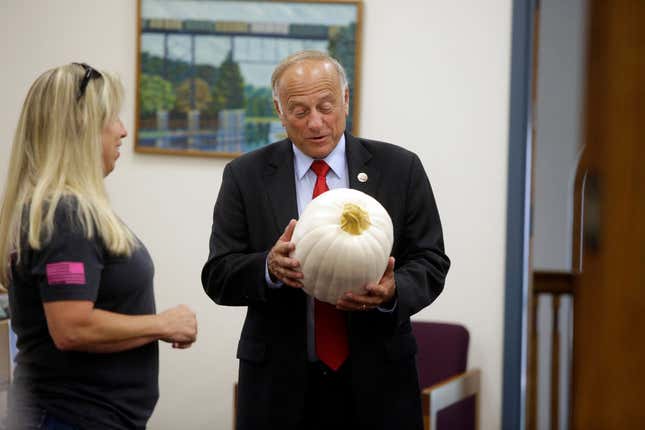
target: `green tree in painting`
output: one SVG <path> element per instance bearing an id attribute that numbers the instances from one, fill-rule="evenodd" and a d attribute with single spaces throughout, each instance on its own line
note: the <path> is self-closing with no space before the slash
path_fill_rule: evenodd
<path id="1" fill-rule="evenodd" d="M 350 90 L 350 107 L 354 107 L 354 91 L 355 61 L 355 44 L 356 24 L 352 22 L 349 26 L 343 27 L 329 39 L 328 47 L 328 51 L 330 55 L 338 60 L 343 66 L 346 72 L 348 83 Z M 347 128 L 350 132 L 352 128 L 352 113 L 351 111 L 347 121 Z"/>
<path id="2" fill-rule="evenodd" d="M 217 68 L 211 65 L 203 64 L 195 64 L 194 71 L 190 64 L 184 61 L 167 58 L 166 59 L 143 52 L 141 55 L 141 72 L 145 74 L 157 75 L 167 80 L 176 86 L 183 82 L 187 77 L 192 76 L 193 70 L 196 78 L 201 78 L 210 83 L 216 82 L 218 76 L 218 72 Z"/>
<path id="3" fill-rule="evenodd" d="M 168 110 L 172 109 L 175 103 L 176 99 L 171 83 L 156 75 L 142 74 L 140 80 L 141 112 L 143 116 L 153 116 L 157 111 L 164 110 Z"/>
<path id="4" fill-rule="evenodd" d="M 181 112 L 188 112 L 192 110 L 206 110 L 213 100 L 208 83 L 200 78 L 187 79 L 178 86 L 176 92 L 177 96 L 176 105 L 177 110 Z M 192 97 L 192 87 L 194 81 L 194 97 Z"/>
<path id="5" fill-rule="evenodd" d="M 141 63 L 141 74 L 151 74 L 162 75 L 163 69 L 163 58 L 156 56 L 150 54 L 146 52 L 142 52 L 140 57 Z"/>
<path id="6" fill-rule="evenodd" d="M 276 117 L 275 111 L 273 105 L 272 93 L 270 88 L 266 87 L 255 87 L 251 85 L 246 85 L 244 89 L 246 104 L 246 117 L 261 117 L 265 118 L 270 117 Z"/>
<path id="7" fill-rule="evenodd" d="M 232 57 L 232 52 L 229 53 L 218 69 L 218 77 L 214 85 L 213 90 L 216 111 L 223 109 L 240 109 L 245 106 L 244 91 L 244 82 L 243 77 L 240 71 L 239 64 L 234 61 Z"/>

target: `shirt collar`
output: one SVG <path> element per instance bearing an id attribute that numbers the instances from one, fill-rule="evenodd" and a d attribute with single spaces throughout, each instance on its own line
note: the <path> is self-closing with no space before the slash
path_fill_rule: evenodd
<path id="1" fill-rule="evenodd" d="M 342 179 L 342 173 L 344 172 L 345 156 L 345 148 L 346 144 L 344 135 L 343 133 L 337 145 L 328 156 L 323 159 L 330 167 L 332 172 L 340 179 Z M 314 159 L 305 154 L 297 147 L 292 142 L 292 146 L 295 157 L 295 170 L 298 181 L 302 179 L 309 169 Z"/>

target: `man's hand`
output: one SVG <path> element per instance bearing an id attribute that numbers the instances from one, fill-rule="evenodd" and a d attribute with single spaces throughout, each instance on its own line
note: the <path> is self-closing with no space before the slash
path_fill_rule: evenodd
<path id="1" fill-rule="evenodd" d="M 278 280 L 289 286 L 297 288 L 302 288 L 301 280 L 304 276 L 300 270 L 300 264 L 298 260 L 290 257 L 290 254 L 295 250 L 295 246 L 291 241 L 292 235 L 296 225 L 296 220 L 292 219 L 287 226 L 282 234 L 268 254 L 267 260 L 267 264 L 270 277 L 274 282 Z"/>
<path id="2" fill-rule="evenodd" d="M 394 257 L 390 257 L 385 271 L 381 279 L 378 284 L 368 284 L 364 286 L 365 293 L 361 294 L 356 294 L 349 292 L 345 293 L 336 303 L 336 307 L 341 310 L 350 311 L 367 311 L 386 304 L 394 297 L 396 288 L 394 276 Z"/>

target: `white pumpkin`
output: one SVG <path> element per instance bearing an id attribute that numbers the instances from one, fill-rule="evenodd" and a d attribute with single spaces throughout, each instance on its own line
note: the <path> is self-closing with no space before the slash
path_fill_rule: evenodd
<path id="1" fill-rule="evenodd" d="M 384 207 L 375 199 L 361 191 L 350 189 L 335 189 L 326 192 L 313 199 L 300 216 L 292 236 L 292 241 L 295 245 L 293 257 L 299 260 L 304 277 L 302 282 L 305 292 L 319 300 L 334 304 L 347 291 L 362 293 L 365 284 L 378 282 L 386 269 L 393 243 L 393 228 L 391 219 Z"/>

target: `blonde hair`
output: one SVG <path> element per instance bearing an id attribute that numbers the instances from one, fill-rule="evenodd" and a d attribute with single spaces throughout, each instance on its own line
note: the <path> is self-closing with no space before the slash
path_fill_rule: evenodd
<path id="1" fill-rule="evenodd" d="M 278 104 L 281 112 L 282 109 L 279 97 L 279 88 L 280 79 L 286 70 L 292 66 L 298 63 L 309 60 L 311 61 L 328 62 L 332 64 L 336 70 L 339 80 L 341 91 L 345 91 L 348 86 L 346 73 L 342 65 L 335 59 L 326 53 L 314 50 L 302 50 L 304 51 L 299 51 L 287 57 L 280 62 L 273 71 L 271 79 L 272 94 L 273 100 Z"/>
<path id="2" fill-rule="evenodd" d="M 24 102 L 14 137 L 7 179 L 0 212 L 0 283 L 7 287 L 10 279 L 10 261 L 13 253 L 19 260 L 21 248 L 21 231 L 30 248 L 39 249 L 50 240 L 54 227 L 54 214 L 62 197 L 73 197 L 77 203 L 73 207 L 88 240 L 99 234 L 109 251 L 116 254 L 131 254 L 136 244 L 134 236 L 112 211 L 104 184 L 102 130 L 112 121 L 117 120 L 123 97 L 123 87 L 118 79 L 102 71 L 88 82 L 84 94 L 80 94 L 80 85 L 86 70 L 79 64 L 69 64 L 46 71 L 31 86 Z"/>

